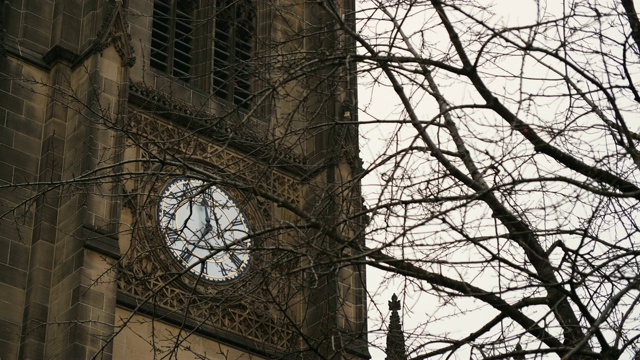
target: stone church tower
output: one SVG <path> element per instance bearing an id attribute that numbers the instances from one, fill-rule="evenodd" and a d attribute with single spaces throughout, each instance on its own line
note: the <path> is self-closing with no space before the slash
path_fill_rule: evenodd
<path id="1" fill-rule="evenodd" d="M 0 359 L 273 359 L 367 359 L 365 285 L 364 269 L 357 261 L 365 223 L 359 185 L 360 166 L 357 144 L 355 74 L 348 57 L 355 51 L 353 42 L 342 31 L 350 22 L 353 0 L 10 0 L 0 6 L 0 292 Z"/>

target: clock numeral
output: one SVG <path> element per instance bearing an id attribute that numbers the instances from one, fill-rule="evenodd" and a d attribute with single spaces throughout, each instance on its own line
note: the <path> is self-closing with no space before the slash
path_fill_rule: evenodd
<path id="1" fill-rule="evenodd" d="M 201 264 L 201 273 L 207 274 L 208 272 L 208 263 L 207 261 L 203 261 Z"/>
<path id="2" fill-rule="evenodd" d="M 187 196 L 191 196 L 195 195 L 198 191 L 199 185 L 192 182 L 187 182 L 184 186 L 184 191 Z"/>
<path id="3" fill-rule="evenodd" d="M 176 230 L 172 228 L 168 228 L 167 231 L 167 235 L 170 241 L 171 245 L 175 244 L 179 239 L 180 235 L 179 234 Z"/>
<path id="4" fill-rule="evenodd" d="M 234 219 L 231 223 L 234 227 L 237 227 L 243 225 L 243 223 L 242 219 L 238 218 Z"/>
<path id="5" fill-rule="evenodd" d="M 175 211 L 171 208 L 167 206 L 163 209 L 163 218 L 164 218 L 166 222 L 171 222 L 175 217 Z"/>
<path id="6" fill-rule="evenodd" d="M 240 268 L 243 262 L 241 258 L 239 257 L 234 253 L 233 252 L 230 256 L 231 261 L 232 261 L 237 268 Z"/>
<path id="7" fill-rule="evenodd" d="M 181 251 L 180 256 L 184 261 L 188 263 L 193 256 L 193 253 L 186 248 L 185 248 Z"/>
<path id="8" fill-rule="evenodd" d="M 186 192 L 192 189 L 193 187 L 193 186 L 192 182 L 189 181 L 185 181 L 187 182 L 183 183 L 183 188 L 185 192 Z"/>
<path id="9" fill-rule="evenodd" d="M 224 266 L 223 264 L 219 264 L 220 271 L 222 275 L 223 276 L 227 276 L 228 274 L 227 270 Z"/>

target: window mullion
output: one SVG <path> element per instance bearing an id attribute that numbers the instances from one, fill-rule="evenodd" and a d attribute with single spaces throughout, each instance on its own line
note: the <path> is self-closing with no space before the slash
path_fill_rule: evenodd
<path id="1" fill-rule="evenodd" d="M 216 16 L 214 46 L 214 92 L 216 96 L 230 102 L 230 92 L 229 84 L 232 78 L 231 65 L 233 54 L 233 17 L 229 17 L 230 5 L 224 0 L 218 0 L 216 3 Z"/>
<path id="2" fill-rule="evenodd" d="M 152 35 L 151 46 L 151 66 L 165 72 L 169 70 L 169 57 L 172 50 L 168 47 L 171 43 L 171 4 L 166 0 L 158 0 L 154 2 Z"/>
<path id="3" fill-rule="evenodd" d="M 177 2 L 180 0 L 171 0 L 171 7 L 170 22 L 169 20 L 170 26 L 170 40 L 168 46 L 167 44 L 169 55 L 167 63 L 168 63 L 168 67 L 167 72 L 173 76 L 174 70 L 174 57 L 176 37 L 176 14 Z"/>
<path id="4" fill-rule="evenodd" d="M 232 7 L 230 11 L 232 15 L 232 24 L 230 34 L 230 40 L 229 42 L 231 50 L 230 52 L 229 71 L 230 76 L 229 87 L 229 95 L 228 102 L 234 103 L 237 72 L 237 56 L 236 58 L 237 43 L 236 39 L 238 23 L 237 13 L 238 9 L 237 4 L 235 0 L 231 0 L 234 1 Z"/>

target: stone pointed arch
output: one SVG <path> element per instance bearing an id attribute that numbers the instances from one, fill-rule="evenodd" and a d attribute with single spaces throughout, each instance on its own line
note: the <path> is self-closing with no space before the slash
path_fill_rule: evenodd
<path id="1" fill-rule="evenodd" d="M 123 0 L 116 0 L 110 4 L 111 10 L 105 18 L 103 25 L 97 36 L 94 47 L 97 51 L 101 51 L 110 46 L 113 45 L 122 60 L 122 66 L 130 67 L 134 65 L 136 60 L 131 42 L 131 36 L 123 7 Z"/>

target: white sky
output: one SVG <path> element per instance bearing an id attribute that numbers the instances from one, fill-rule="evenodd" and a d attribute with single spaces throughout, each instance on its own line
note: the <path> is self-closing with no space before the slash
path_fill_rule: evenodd
<path id="1" fill-rule="evenodd" d="M 366 113 L 360 112 L 359 121 L 372 120 L 368 113 L 379 119 L 399 119 L 400 102 L 391 89 L 376 88 L 372 89 L 362 85 L 359 90 L 360 102 L 360 108 L 366 108 Z M 369 325 L 371 329 L 380 329 L 380 320 L 387 324 L 389 315 L 387 303 L 394 292 L 401 296 L 405 284 L 400 281 L 389 283 L 380 288 L 380 281 L 384 276 L 379 270 L 368 268 L 368 291 L 374 295 L 374 303 L 369 302 Z M 538 1 L 530 0 L 494 0 L 490 2 L 495 5 L 493 9 L 505 24 L 513 25 L 534 22 L 538 13 L 537 8 Z M 426 321 L 431 310 L 435 308 L 431 305 L 438 300 L 422 294 L 409 294 L 410 297 L 400 298 L 404 302 L 401 317 L 405 329 L 411 329 Z M 389 134 L 393 132 L 383 126 L 362 126 L 361 155 L 366 163 L 370 163 L 385 147 Z M 369 340 L 375 342 L 382 350 L 371 347 L 370 350 L 373 360 L 384 360 L 385 337 L 378 333 L 370 335 Z M 466 323 L 457 323 L 454 319 L 445 329 L 441 323 L 440 328 L 433 331 L 466 331 L 470 317 L 465 317 Z M 540 0 L 540 8 L 552 13 L 561 9 L 562 1 Z M 377 184 L 379 179 L 366 179 L 363 188 L 364 192 L 371 191 L 367 184 Z M 410 350 L 417 345 L 408 340 L 407 344 Z M 484 314 L 474 314 L 471 319 L 475 316 L 480 320 Z M 640 0 L 635 0 L 636 8 L 640 10 L 639 5 Z M 360 6 L 370 6 L 369 2 L 363 2 Z M 461 96 L 465 96 L 465 90 L 460 90 Z M 410 28 L 410 22 L 404 28 Z M 479 0 L 480 4 L 488 1 Z"/>

